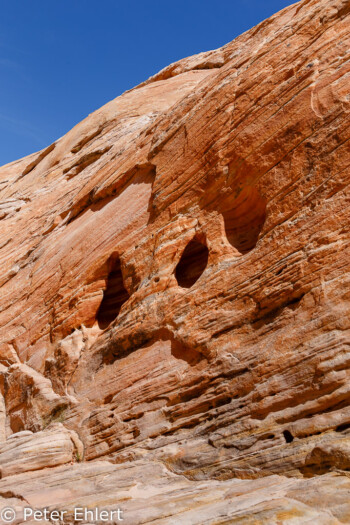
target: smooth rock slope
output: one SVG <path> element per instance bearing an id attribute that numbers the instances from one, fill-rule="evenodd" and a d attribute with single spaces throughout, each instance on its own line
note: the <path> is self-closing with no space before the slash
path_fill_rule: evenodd
<path id="1" fill-rule="evenodd" d="M 124 524 L 329 524 L 350 523 L 350 192 L 350 2 L 346 0 L 305 0 L 290 6 L 221 48 L 179 61 L 98 110 L 45 150 L 0 168 L 0 508 L 15 508 L 17 523 L 25 523 L 23 508 L 66 510 L 62 523 L 74 523 L 74 507 L 122 509 Z"/>

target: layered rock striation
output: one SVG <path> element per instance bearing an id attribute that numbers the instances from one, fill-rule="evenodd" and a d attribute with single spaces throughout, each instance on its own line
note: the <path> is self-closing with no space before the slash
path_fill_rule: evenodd
<path id="1" fill-rule="evenodd" d="M 23 507 L 66 509 L 65 523 L 72 523 L 74 506 L 123 508 L 125 523 L 189 524 L 254 523 L 349 523 L 350 416 L 349 377 L 350 349 L 350 125 L 349 0 L 305 0 L 287 8 L 221 48 L 179 61 L 98 110 L 45 150 L 0 168 L 0 271 L 1 300 L 0 323 L 0 507 L 12 506 L 18 510 L 17 523 L 24 523 Z"/>

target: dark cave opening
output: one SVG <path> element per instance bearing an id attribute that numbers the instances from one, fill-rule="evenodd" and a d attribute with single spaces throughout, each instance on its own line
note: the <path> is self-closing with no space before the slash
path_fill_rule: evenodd
<path id="1" fill-rule="evenodd" d="M 207 246 L 195 239 L 193 239 L 186 247 L 176 268 L 175 273 L 176 278 L 179 285 L 184 288 L 190 288 L 193 286 L 203 273 L 207 265 L 209 253 Z"/>
<path id="2" fill-rule="evenodd" d="M 294 438 L 290 431 L 288 430 L 284 430 L 283 433 L 283 435 L 285 439 L 286 443 L 290 443 L 293 442 Z"/>
<path id="3" fill-rule="evenodd" d="M 97 314 L 97 319 L 100 329 L 106 329 L 117 317 L 123 304 L 129 299 L 129 295 L 124 286 L 120 260 L 118 257 L 114 262 L 108 277 L 102 301 Z"/>

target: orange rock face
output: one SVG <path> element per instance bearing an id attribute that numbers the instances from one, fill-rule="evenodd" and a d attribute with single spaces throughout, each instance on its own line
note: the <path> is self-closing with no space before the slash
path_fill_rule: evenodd
<path id="1" fill-rule="evenodd" d="M 123 507 L 125 523 L 199 524 L 236 523 L 350 523 L 347 472 L 350 467 L 350 415 L 349 386 L 350 338 L 350 125 L 349 0 L 305 0 L 287 8 L 220 49 L 184 59 L 102 107 L 45 150 L 0 168 L 1 268 L 0 357 L 1 369 L 0 430 L 0 471 L 0 506 L 15 506 L 22 523 L 24 501 L 34 508 L 66 509 L 68 524 L 75 506 Z"/>

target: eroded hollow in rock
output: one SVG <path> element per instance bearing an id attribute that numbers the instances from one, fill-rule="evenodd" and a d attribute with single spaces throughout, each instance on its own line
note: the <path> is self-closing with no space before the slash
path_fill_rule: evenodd
<path id="1" fill-rule="evenodd" d="M 288 430 L 284 430 L 283 433 L 283 435 L 285 439 L 286 443 L 290 443 L 293 442 L 294 438 L 290 431 Z"/>
<path id="2" fill-rule="evenodd" d="M 97 314 L 97 321 L 100 329 L 106 329 L 111 322 L 115 320 L 119 313 L 122 306 L 128 299 L 129 295 L 124 286 L 120 260 L 118 256 L 111 264 L 111 269 L 108 278 L 102 301 Z"/>
<path id="3" fill-rule="evenodd" d="M 196 239 L 192 239 L 186 247 L 176 268 L 175 272 L 175 276 L 179 285 L 184 288 L 191 288 L 203 273 L 207 265 L 209 252 L 207 246 Z"/>
<path id="4" fill-rule="evenodd" d="M 227 238 L 231 245 L 235 247 L 240 253 L 244 254 L 252 250 L 255 246 L 258 240 L 259 235 L 263 227 L 266 217 L 266 201 L 260 195 L 257 189 L 253 187 L 246 187 L 241 192 L 235 202 L 235 206 L 230 209 L 228 203 L 223 203 L 221 210 L 224 219 Z"/>

